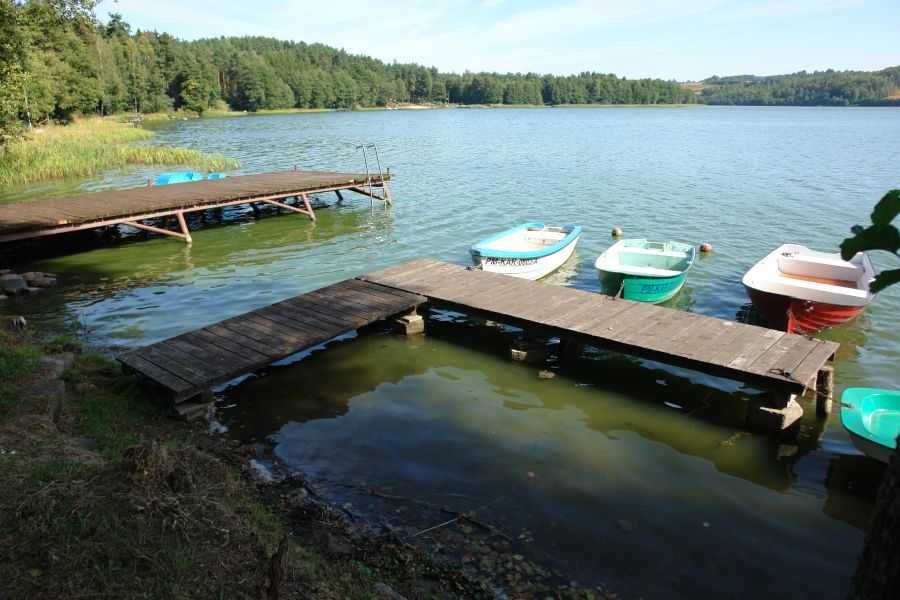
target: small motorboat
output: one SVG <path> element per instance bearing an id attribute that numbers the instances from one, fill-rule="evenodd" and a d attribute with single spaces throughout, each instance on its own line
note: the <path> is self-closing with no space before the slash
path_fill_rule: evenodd
<path id="1" fill-rule="evenodd" d="M 604 292 L 631 300 L 652 303 L 659 303 L 670 299 L 682 289 L 686 280 L 687 273 L 694 263 L 696 256 L 696 250 L 693 245 L 673 241 L 655 242 L 644 239 L 626 239 L 615 243 L 597 258 L 595 266 L 602 276 Z"/>
<path id="2" fill-rule="evenodd" d="M 470 251 L 474 264 L 485 271 L 500 273 L 530 280 L 540 279 L 559 268 L 572 254 L 580 237 L 581 227 L 572 225 L 552 226 L 534 222 L 520 225 L 489 237 L 471 247 Z"/>
<path id="3" fill-rule="evenodd" d="M 166 185 L 211 179 L 221 179 L 228 176 L 223 173 L 207 173 L 188 171 L 183 171 L 179 172 L 175 172 L 161 173 L 154 181 L 154 185 Z"/>
<path id="4" fill-rule="evenodd" d="M 896 448 L 897 438 L 900 434 L 900 391 L 872 388 L 847 388 L 843 393 L 841 399 L 841 422 L 849 434 L 854 445 L 866 455 L 886 463 L 890 461 L 890 456 Z"/>
<path id="5" fill-rule="evenodd" d="M 743 277 L 743 283 L 751 300 L 768 322 L 789 332 L 808 334 L 849 321 L 859 315 L 874 297 L 868 286 L 876 273 L 866 253 L 859 252 L 849 261 L 843 260 L 839 254 L 814 251 L 802 245 L 784 244 L 755 264 Z"/>

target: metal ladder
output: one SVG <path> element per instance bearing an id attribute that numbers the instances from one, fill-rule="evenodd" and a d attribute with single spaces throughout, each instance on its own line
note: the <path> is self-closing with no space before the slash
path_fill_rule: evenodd
<path id="1" fill-rule="evenodd" d="M 389 202 L 387 198 L 385 182 L 377 146 L 375 143 L 369 144 L 361 144 L 355 147 L 358 150 L 362 150 L 364 161 L 366 176 L 366 181 L 370 198 L 370 206 L 374 206 L 374 199 L 377 198 L 383 201 L 386 207 Z M 379 197 L 374 195 L 372 182 L 368 162 L 367 150 L 374 150 L 379 177 L 383 192 L 383 196 Z"/>

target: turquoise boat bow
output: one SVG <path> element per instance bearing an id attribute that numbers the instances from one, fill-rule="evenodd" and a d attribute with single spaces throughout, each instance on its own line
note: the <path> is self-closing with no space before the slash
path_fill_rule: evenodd
<path id="1" fill-rule="evenodd" d="M 850 435 L 855 446 L 864 453 L 883 462 L 888 462 L 891 454 L 896 449 L 898 436 L 900 436 L 900 391 L 875 388 L 847 388 L 843 393 L 841 399 L 841 422 Z"/>

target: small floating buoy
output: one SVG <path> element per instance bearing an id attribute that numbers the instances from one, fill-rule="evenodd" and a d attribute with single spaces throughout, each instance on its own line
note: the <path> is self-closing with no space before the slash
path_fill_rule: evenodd
<path id="1" fill-rule="evenodd" d="M 612 237 L 621 237 L 623 234 L 623 230 L 619 227 L 613 227 L 612 231 L 611 232 Z"/>
<path id="2" fill-rule="evenodd" d="M 699 249 L 701 252 L 705 253 L 709 253 L 713 251 L 713 247 L 711 243 L 705 242 L 700 244 Z"/>

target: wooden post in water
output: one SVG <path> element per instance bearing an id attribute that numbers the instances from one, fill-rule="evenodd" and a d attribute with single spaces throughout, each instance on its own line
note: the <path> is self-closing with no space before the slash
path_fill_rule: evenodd
<path id="1" fill-rule="evenodd" d="M 834 369 L 833 365 L 826 365 L 817 373 L 816 390 L 816 411 L 819 416 L 826 416 L 832 412 L 834 386 Z"/>

